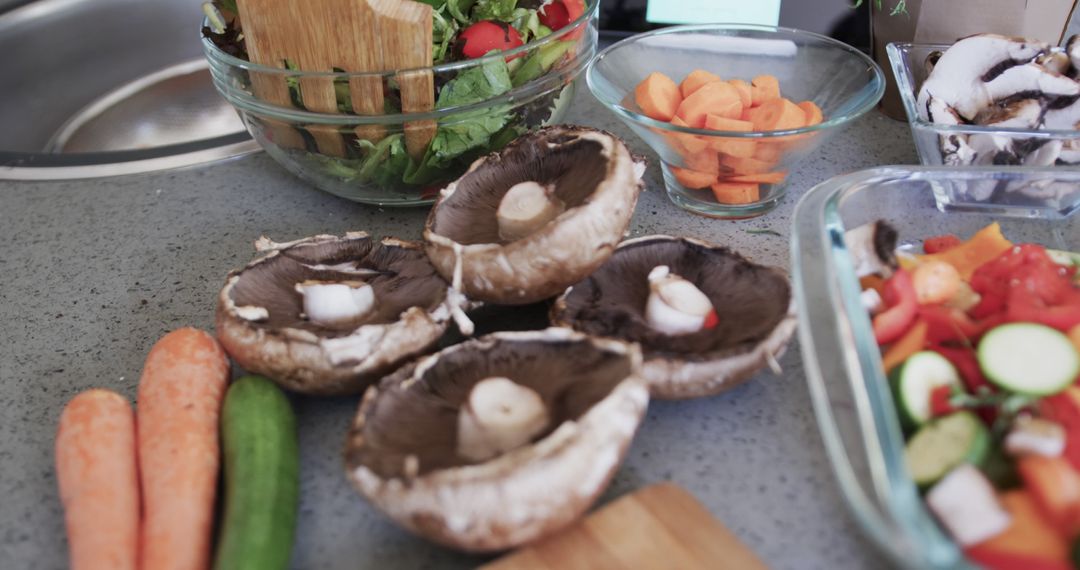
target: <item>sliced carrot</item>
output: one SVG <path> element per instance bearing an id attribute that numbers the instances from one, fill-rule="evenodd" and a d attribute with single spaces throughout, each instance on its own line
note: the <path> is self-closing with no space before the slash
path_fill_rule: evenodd
<path id="1" fill-rule="evenodd" d="M 717 181 L 717 176 L 715 173 L 701 172 L 683 168 L 675 167 L 671 167 L 672 172 L 679 184 L 687 188 L 694 189 L 700 189 L 708 187 Z"/>
<path id="2" fill-rule="evenodd" d="M 761 174 L 765 174 L 771 170 L 772 164 L 753 158 L 746 158 L 730 156 L 724 156 L 720 161 L 722 165 L 731 169 L 735 176 Z"/>
<path id="3" fill-rule="evenodd" d="M 1033 456 L 1021 457 L 1017 462 L 1017 469 L 1025 487 L 1043 515 L 1064 535 L 1073 536 L 1080 526 L 1080 475 L 1064 457 Z"/>
<path id="4" fill-rule="evenodd" d="M 758 184 L 746 183 L 718 182 L 711 185 L 711 189 L 717 202 L 725 204 L 745 204 L 755 202 L 760 199 L 760 190 Z"/>
<path id="5" fill-rule="evenodd" d="M 804 112 L 805 118 L 805 122 L 804 126 L 810 126 L 820 124 L 823 120 L 823 115 L 821 109 L 816 104 L 811 101 L 805 101 L 798 103 L 798 107 Z"/>
<path id="6" fill-rule="evenodd" d="M 674 145 L 683 156 L 700 153 L 706 150 L 709 144 L 705 139 L 695 135 L 680 133 L 672 133 L 671 138 L 675 143 Z M 682 127 L 690 127 L 687 123 L 677 116 L 672 118 L 671 124 Z"/>
<path id="7" fill-rule="evenodd" d="M 202 570 L 209 566 L 215 495 L 220 465 L 218 428 L 220 411 L 229 373 L 229 364 L 223 349 L 211 335 L 193 328 L 182 328 L 165 335 L 154 345 L 145 362 L 138 390 L 138 450 L 144 513 L 140 553 L 142 570 Z"/>
<path id="8" fill-rule="evenodd" d="M 922 350 L 927 343 L 928 323 L 920 319 L 898 340 L 891 345 L 882 357 L 882 364 L 887 374 L 894 368 L 905 361 L 909 357 Z"/>
<path id="9" fill-rule="evenodd" d="M 775 164 L 779 162 L 783 156 L 784 150 L 784 145 L 775 140 L 771 139 L 761 139 L 755 149 L 754 159 L 768 163 Z"/>
<path id="10" fill-rule="evenodd" d="M 739 120 L 741 116 L 743 108 L 741 101 L 737 100 L 716 105 L 715 108 L 709 110 L 706 120 L 707 120 L 708 115 L 714 115 L 720 117 L 727 118 L 735 120 Z"/>
<path id="11" fill-rule="evenodd" d="M 682 101 L 677 110 L 676 115 L 695 128 L 703 128 L 707 114 L 712 113 L 717 114 L 722 110 L 726 113 L 732 102 L 740 102 L 737 90 L 725 81 L 709 83 L 701 87 Z"/>
<path id="12" fill-rule="evenodd" d="M 715 176 L 719 175 L 723 169 L 717 153 L 709 149 L 700 152 L 691 154 L 687 154 L 683 156 L 683 161 L 686 168 L 700 172 L 713 174 Z"/>
<path id="13" fill-rule="evenodd" d="M 718 131 L 739 132 L 749 132 L 753 130 L 753 124 L 750 122 L 723 116 L 716 114 L 708 114 L 706 117 L 705 128 Z"/>
<path id="14" fill-rule="evenodd" d="M 704 85 L 712 82 L 721 81 L 720 77 L 707 71 L 700 69 L 696 69 L 686 76 L 680 85 L 680 90 L 683 98 L 687 97 Z"/>
<path id="15" fill-rule="evenodd" d="M 752 157 L 754 153 L 756 144 L 754 140 L 743 139 L 732 137 L 712 137 L 710 141 L 712 148 L 716 151 L 738 157 Z M 717 115 L 709 114 L 706 118 L 706 128 L 719 131 L 738 132 L 748 132 L 754 129 L 752 123 Z"/>
<path id="16" fill-rule="evenodd" d="M 663 73 L 653 72 L 635 87 L 635 101 L 645 115 L 651 118 L 662 121 L 671 121 L 682 100 L 678 85 Z"/>
<path id="17" fill-rule="evenodd" d="M 750 108 L 753 102 L 752 95 L 752 86 L 746 81 L 739 79 L 734 79 L 727 82 L 734 87 L 739 92 L 740 98 L 744 108 Z"/>
<path id="18" fill-rule="evenodd" d="M 777 99 L 781 97 L 781 93 L 778 79 L 774 76 L 770 75 L 761 75 L 756 77 L 751 81 L 752 93 L 752 106 L 759 106 L 769 101 Z"/>
<path id="19" fill-rule="evenodd" d="M 750 116 L 755 129 L 761 131 L 770 131 L 796 129 L 804 126 L 806 118 L 803 110 L 789 100 L 782 98 L 778 98 L 764 103 L 753 110 Z"/>
<path id="20" fill-rule="evenodd" d="M 735 182 L 742 182 L 762 184 L 780 184 L 786 177 L 786 172 L 768 172 L 766 173 L 729 176 L 725 178 L 726 181 Z"/>
<path id="21" fill-rule="evenodd" d="M 68 541 L 70 567 L 74 570 L 93 570 L 97 569 L 134 570 L 138 563 L 138 544 L 140 505 L 136 450 L 136 433 L 134 415 L 127 399 L 109 390 L 93 389 L 78 394 L 65 407 L 60 417 L 55 446 L 56 471 L 61 500 L 64 507 Z"/>

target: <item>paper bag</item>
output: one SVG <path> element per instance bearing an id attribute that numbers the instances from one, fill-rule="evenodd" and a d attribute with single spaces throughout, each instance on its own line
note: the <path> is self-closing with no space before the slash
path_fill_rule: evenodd
<path id="1" fill-rule="evenodd" d="M 993 33 L 1037 39 L 1056 45 L 1060 44 L 1077 0 L 906 0 L 907 14 L 890 15 L 894 0 L 883 0 L 881 10 L 871 7 L 874 58 L 885 72 L 887 87 L 881 106 L 886 115 L 901 120 L 906 119 L 885 48 L 888 43 L 897 42 L 932 43 L 951 43 L 963 37 L 979 33 Z"/>

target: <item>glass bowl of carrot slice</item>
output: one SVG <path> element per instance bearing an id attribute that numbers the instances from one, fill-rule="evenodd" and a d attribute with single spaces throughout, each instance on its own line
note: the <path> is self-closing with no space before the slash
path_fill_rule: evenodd
<path id="1" fill-rule="evenodd" d="M 586 71 L 587 84 L 595 97 L 618 116 L 659 155 L 668 195 L 675 204 L 691 212 L 717 218 L 735 219 L 759 216 L 773 209 L 784 196 L 791 167 L 826 142 L 826 138 L 875 106 L 884 92 L 883 72 L 869 57 L 844 43 L 817 34 L 783 27 L 717 24 L 671 27 L 631 37 L 610 46 L 595 58 Z"/>

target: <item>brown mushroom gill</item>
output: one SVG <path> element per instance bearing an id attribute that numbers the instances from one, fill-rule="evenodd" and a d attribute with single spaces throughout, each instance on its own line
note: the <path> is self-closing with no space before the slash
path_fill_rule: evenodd
<path id="1" fill-rule="evenodd" d="M 624 354 L 597 350 L 592 344 L 578 341 L 521 343 L 496 342 L 478 343 L 479 349 L 446 352 L 415 381 L 402 381 L 413 375 L 418 364 L 408 365 L 383 381 L 378 389 L 380 393 L 363 419 L 362 426 L 351 435 L 362 439 L 363 446 L 350 446 L 346 459 L 351 466 L 363 465 L 382 478 L 404 477 L 409 455 L 417 458 L 418 475 L 473 463 L 457 454 L 457 430 L 459 410 L 474 385 L 487 377 L 506 377 L 537 392 L 543 400 L 551 419 L 549 426 L 534 439 L 541 439 L 566 421 L 577 419 L 610 394 L 615 387 L 634 372 L 632 359 Z"/>
<path id="2" fill-rule="evenodd" d="M 773 269 L 758 266 L 727 250 L 717 250 L 692 242 L 650 240 L 624 246 L 595 273 L 572 289 L 565 299 L 565 307 L 556 320 L 572 323 L 575 329 L 590 334 L 641 343 L 646 357 L 670 355 L 692 360 L 714 358 L 717 352 L 750 348 L 768 337 L 787 314 L 791 298 L 790 286 L 785 278 Z M 710 299 L 720 320 L 715 328 L 684 335 L 668 335 L 655 330 L 647 322 L 644 313 L 650 290 L 647 278 L 649 271 L 659 265 L 668 265 L 672 271 L 693 283 Z"/>
<path id="3" fill-rule="evenodd" d="M 603 146 L 595 140 L 560 135 L 546 138 L 520 139 L 525 142 L 513 145 L 499 155 L 493 155 L 485 166 L 469 172 L 457 184 L 457 191 L 445 200 L 435 212 L 431 227 L 433 232 L 463 245 L 508 242 L 500 237 L 496 213 L 503 197 L 512 186 L 522 182 L 531 181 L 554 187 L 554 195 L 569 209 L 583 204 L 605 178 L 607 161 L 603 154 Z"/>
<path id="4" fill-rule="evenodd" d="M 270 260 L 245 268 L 231 292 L 231 297 L 236 306 L 257 306 L 267 309 L 269 318 L 250 323 L 255 327 L 267 329 L 295 328 L 311 331 L 327 338 L 347 335 L 363 324 L 384 324 L 396 321 L 402 312 L 415 305 L 430 311 L 445 299 L 446 284 L 430 264 L 422 250 L 409 244 L 389 246 L 367 238 L 298 245 L 280 252 Z M 301 316 L 303 309 L 303 298 L 294 285 L 308 280 L 333 282 L 362 281 L 372 285 L 375 297 L 374 309 L 360 321 L 354 321 L 340 327 L 332 327 L 311 322 Z M 348 267 L 347 272 L 316 267 L 320 266 Z"/>

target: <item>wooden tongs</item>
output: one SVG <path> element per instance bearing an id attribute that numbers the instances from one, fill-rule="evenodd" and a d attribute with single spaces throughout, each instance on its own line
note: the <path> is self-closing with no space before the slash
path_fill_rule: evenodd
<path id="1" fill-rule="evenodd" d="M 251 62 L 286 70 L 286 61 L 301 72 L 326 72 L 341 71 L 355 73 L 396 71 L 403 113 L 425 112 L 434 109 L 434 79 L 430 70 L 432 63 L 432 7 L 426 4 L 407 0 L 238 0 L 238 10 Z M 340 114 L 333 76 L 299 75 L 300 100 L 306 110 L 326 114 Z M 384 115 L 384 83 L 378 76 L 359 76 L 349 78 L 348 89 L 352 111 L 359 115 Z M 285 74 L 266 74 L 252 71 L 251 80 L 256 96 L 274 105 L 293 106 Z M 313 138 L 320 153 L 341 157 L 347 156 L 345 134 L 334 124 L 309 123 L 303 127 Z M 404 126 L 407 150 L 415 159 L 422 157 L 436 129 L 435 120 L 410 122 Z M 273 122 L 270 126 L 276 144 L 289 148 L 305 148 L 304 139 L 300 131 L 282 122 Z M 354 130 L 356 137 L 373 141 L 383 138 L 387 130 L 381 125 L 361 125 Z"/>

